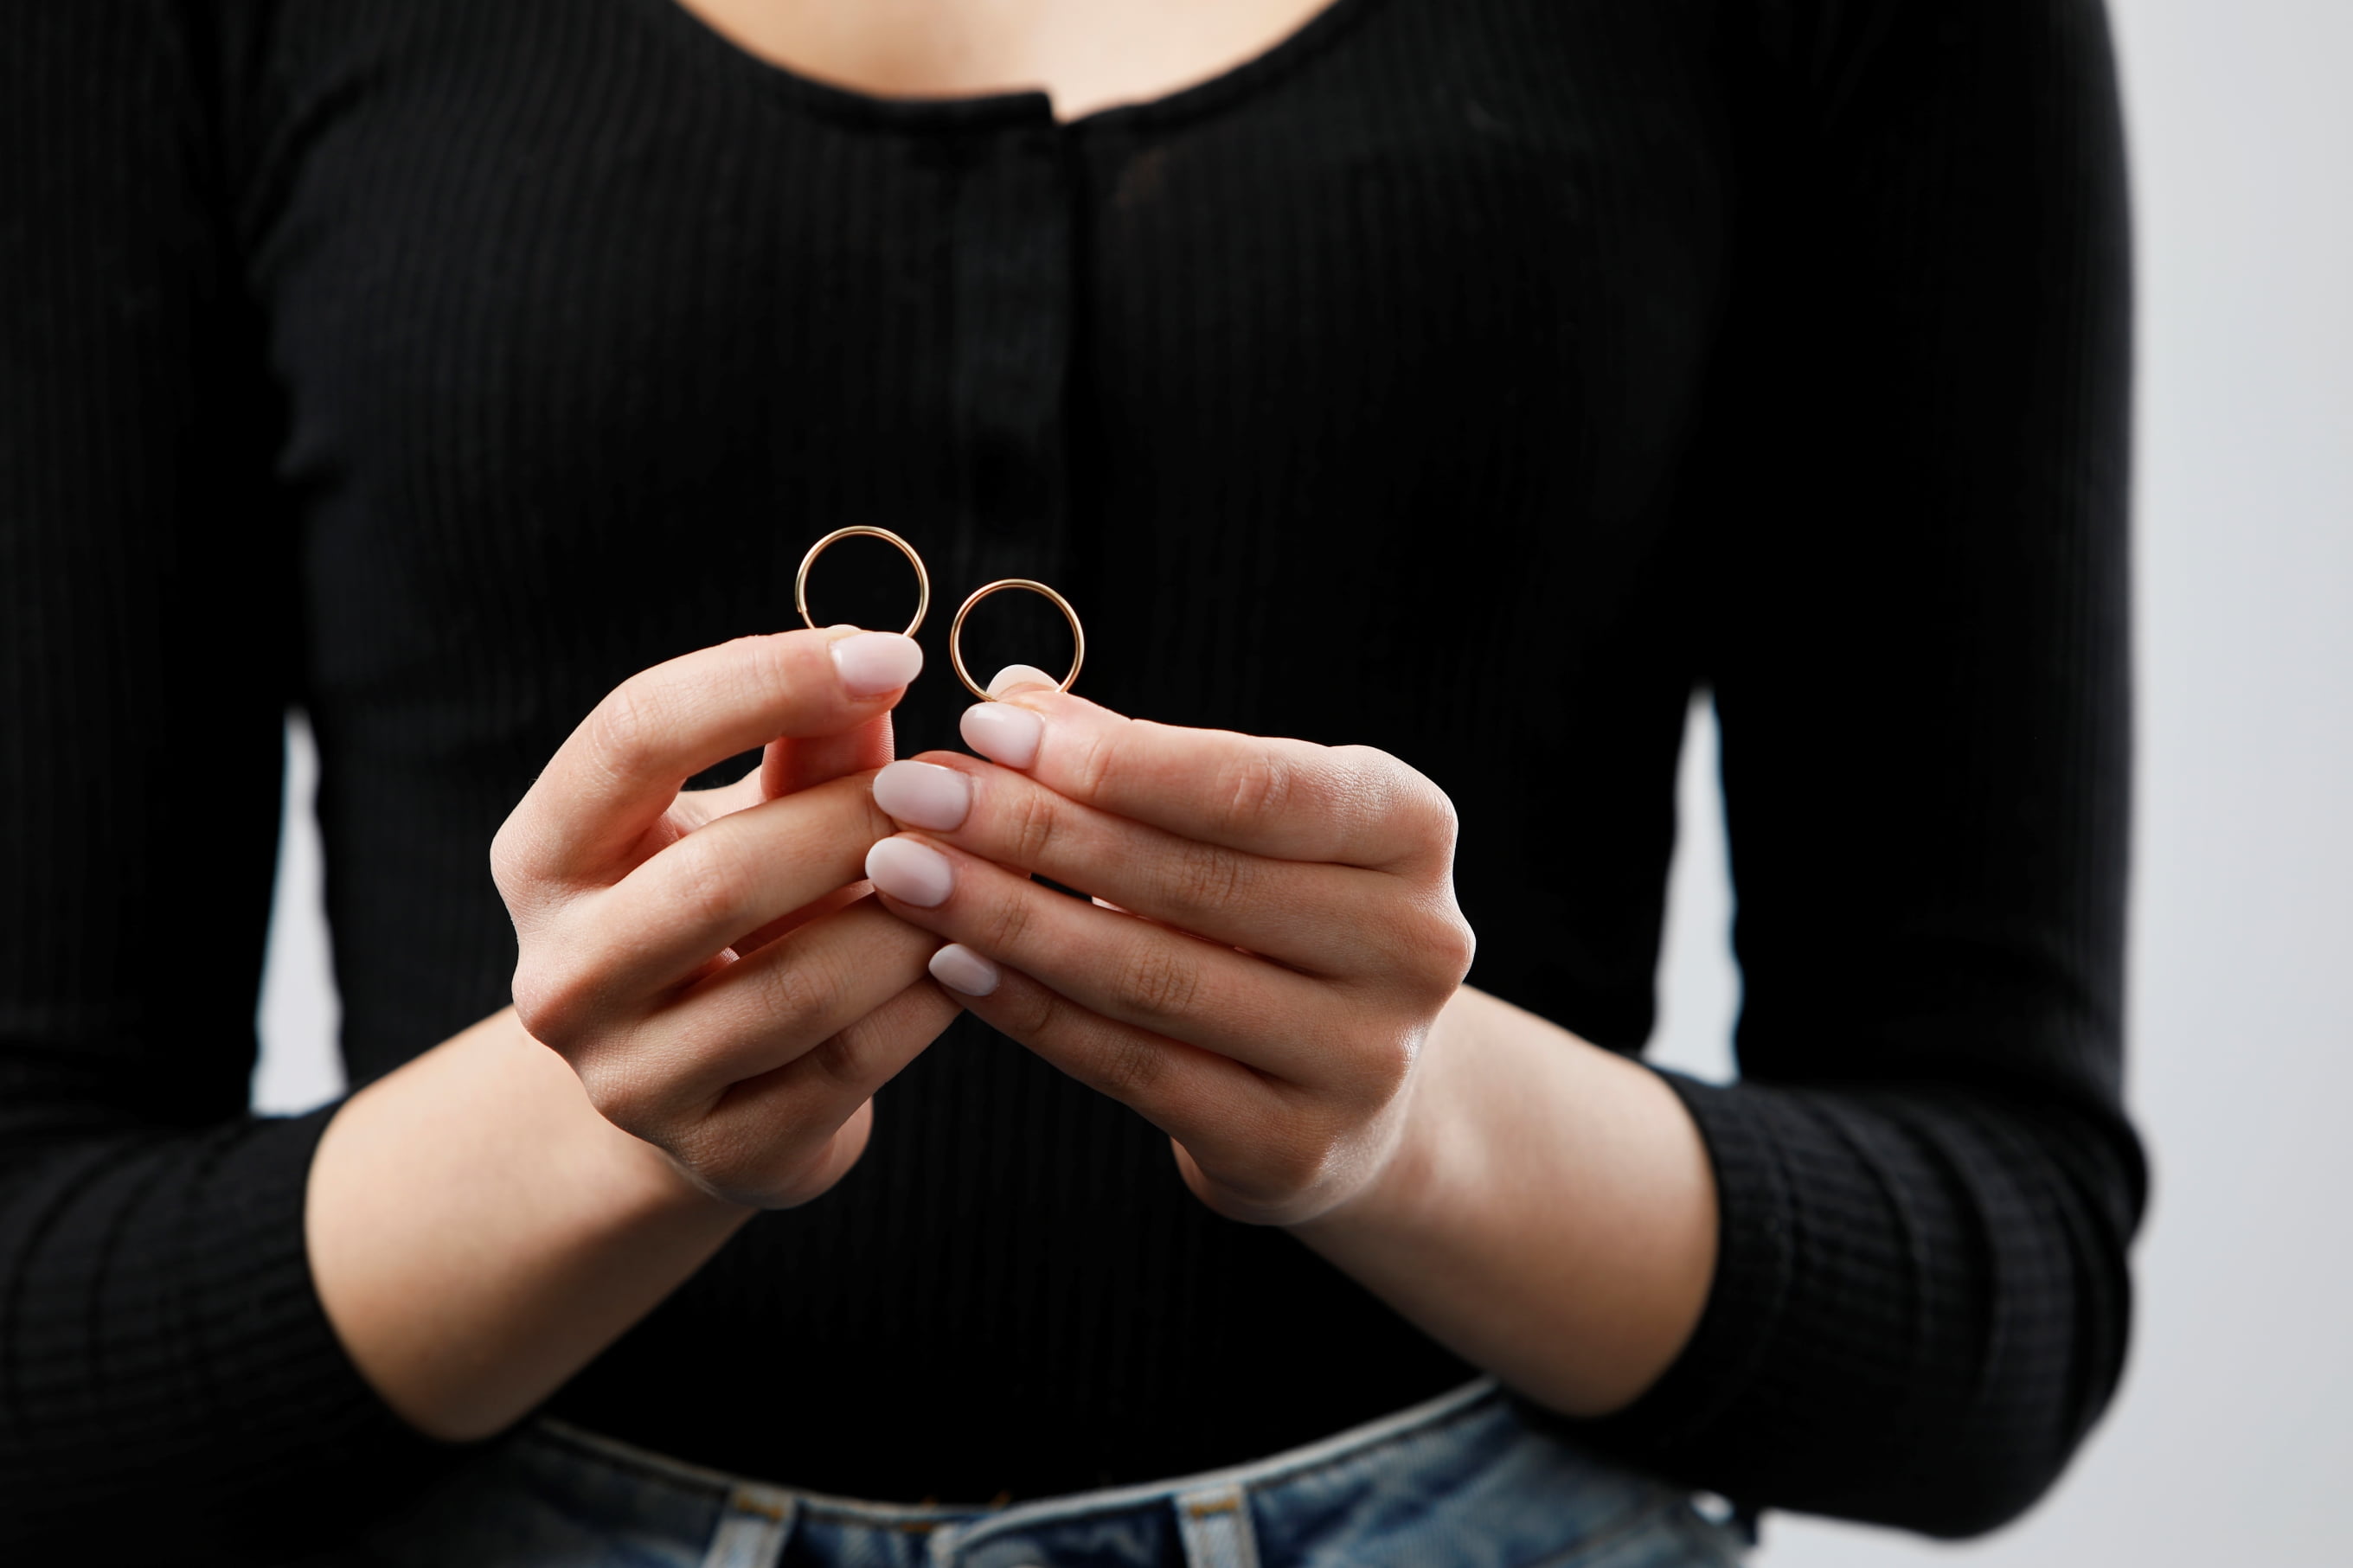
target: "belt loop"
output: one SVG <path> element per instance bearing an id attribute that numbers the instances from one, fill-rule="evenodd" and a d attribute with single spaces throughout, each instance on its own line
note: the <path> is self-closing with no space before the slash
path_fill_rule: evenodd
<path id="1" fill-rule="evenodd" d="M 1241 1486 L 1228 1484 L 1176 1495 L 1174 1501 L 1188 1568 L 1258 1568 L 1258 1555 L 1247 1495 Z"/>
<path id="2" fill-rule="evenodd" d="M 790 1495 L 763 1488 L 739 1486 L 728 1497 L 703 1560 L 702 1568 L 776 1568 L 796 1520 L 796 1501 Z"/>

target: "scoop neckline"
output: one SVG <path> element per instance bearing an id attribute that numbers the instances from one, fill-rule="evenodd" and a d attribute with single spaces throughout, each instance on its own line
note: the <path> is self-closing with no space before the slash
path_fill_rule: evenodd
<path id="1" fill-rule="evenodd" d="M 725 70 L 828 120 L 902 132 L 951 132 L 1023 126 L 1072 135 L 1112 127 L 1168 123 L 1210 112 L 1288 73 L 1321 52 L 1380 0 L 1327 0 L 1323 6 L 1264 49 L 1229 68 L 1153 98 L 1107 105 L 1066 121 L 1055 117 L 1051 94 L 1042 88 L 955 97 L 890 97 L 829 81 L 759 56 L 735 42 L 678 0 L 631 0 L 668 35 Z"/>

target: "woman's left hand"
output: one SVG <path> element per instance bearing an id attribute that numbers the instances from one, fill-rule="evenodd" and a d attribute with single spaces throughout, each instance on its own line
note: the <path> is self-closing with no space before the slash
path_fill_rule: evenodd
<path id="1" fill-rule="evenodd" d="M 974 1013 L 1080 1080 L 1126 1103 L 1171 1137 L 1187 1185 L 1222 1215 L 1291 1226 L 1324 1215 L 1371 1184 L 1400 1142 L 1422 1043 L 1468 970 L 1474 943 L 1451 890 L 1454 809 L 1432 782 L 1385 752 L 1134 721 L 1047 686 L 1018 686 L 965 713 L 962 733 L 991 763 L 944 752 L 891 764 L 873 782 L 875 801 L 907 831 L 874 846 L 866 871 L 893 913 L 947 940 L 931 972 Z M 1095 896 L 1092 904 L 1029 879 L 1029 872 Z"/>

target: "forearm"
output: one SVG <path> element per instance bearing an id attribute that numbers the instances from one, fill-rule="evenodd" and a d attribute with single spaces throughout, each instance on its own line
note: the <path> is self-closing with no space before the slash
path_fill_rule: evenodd
<path id="1" fill-rule="evenodd" d="M 1340 1207 L 1294 1228 L 1295 1234 L 1442 1342 L 1538 1403 L 1572 1416 L 1601 1415 L 1630 1403 L 1664 1372 L 1691 1336 L 1708 1294 L 1715 1258 L 1717 1206 L 1707 1151 L 1683 1104 L 1655 1075 L 1546 1021 L 1466 986 L 1442 1012 L 1425 1046 L 1394 1152 L 1373 1184 Z"/>
<path id="2" fill-rule="evenodd" d="M 413 1426 L 436 1437 L 464 1441 L 494 1433 L 528 1412 L 700 1268 L 755 1210 L 713 1198 L 691 1184 L 659 1152 L 599 1117 L 566 1063 L 532 1038 L 506 1009 L 353 1095 L 324 1132 L 310 1174 L 305 1226 L 316 1287 L 338 1336 L 368 1382 Z"/>

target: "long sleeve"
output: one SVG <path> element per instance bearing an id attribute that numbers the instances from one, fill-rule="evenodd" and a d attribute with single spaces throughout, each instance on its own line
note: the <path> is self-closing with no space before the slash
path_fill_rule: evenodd
<path id="1" fill-rule="evenodd" d="M 276 415 L 218 211 L 224 174 L 214 59 L 230 40 L 216 10 L 59 0 L 10 8 L 0 42 L 0 1558 L 68 1547 L 84 1560 L 257 1562 L 323 1510 L 353 1507 L 363 1472 L 387 1487 L 434 1458 L 432 1445 L 401 1426 L 350 1365 L 317 1301 L 304 1257 L 303 1194 L 310 1155 L 332 1108 L 293 1119 L 252 1118 L 245 1111 L 279 812 L 281 725 L 298 649 L 290 531 L 267 483 Z"/>
<path id="2" fill-rule="evenodd" d="M 1058 132 L 1045 94 L 881 104 L 748 58 L 669 0 L 35 0 L 0 21 L 0 1555 L 266 1561 L 262 1528 L 323 1545 L 457 1457 L 402 1428 L 346 1362 L 307 1276 L 302 1185 L 324 1120 L 245 1113 L 287 701 L 311 712 L 352 1077 L 385 1074 L 502 1001 L 514 933 L 484 869 L 489 837 L 577 717 L 631 669 L 790 620 L 791 570 L 812 537 L 876 521 L 1070 584 L 1091 616 L 1090 691 L 1157 719 L 1379 745 L 1448 773 L 1466 826 L 1458 871 L 1487 988 L 1629 1050 L 1643 1033 L 1678 727 L 1694 671 L 1713 683 L 1722 719 L 1746 994 L 1737 1087 L 1677 1083 L 1713 1150 L 1725 1202 L 1720 1276 L 1693 1344 L 1650 1395 L 1588 1434 L 1634 1460 L 1741 1499 L 1964 1532 L 2006 1518 L 2048 1484 L 2118 1375 L 2143 1173 L 2118 1088 L 2125 762 L 2125 225 L 2114 88 L 2097 0 L 1393 0 L 1345 6 L 1260 65 Z M 554 1415 L 695 1462 L 853 1495 L 1035 1495 L 1195 1471 L 1305 1441 L 1445 1388 L 1464 1368 L 1291 1238 L 1218 1220 L 1173 1177 L 1164 1136 L 1024 1053 L 969 1034 L 895 1079 L 861 1167 L 823 1203 L 761 1219 L 561 1394 Z M 1532 722 L 1501 660 L 1547 672 L 1561 723 Z M 961 700 L 927 678 L 899 732 L 919 746 Z M 1465 622 L 1435 660 L 1419 616 Z"/>
<path id="3" fill-rule="evenodd" d="M 1712 655 L 1744 986 L 1736 1086 L 1673 1081 L 1711 1148 L 1723 1207 L 1719 1272 L 1697 1336 L 1660 1385 L 1600 1428 L 1616 1446 L 1736 1499 L 1967 1535 L 2008 1521 L 2045 1490 L 2117 1384 L 2128 1322 L 2127 1246 L 2144 1202 L 2142 1153 L 2120 1105 L 2123 916 L 2129 748 L 2126 592 L 2128 283 L 2123 162 L 2112 65 L 2098 0 L 1867 1 L 1777 22 L 1769 46 L 1786 69 L 1746 103 L 1737 274 L 1691 501 L 1711 563 Z"/>

